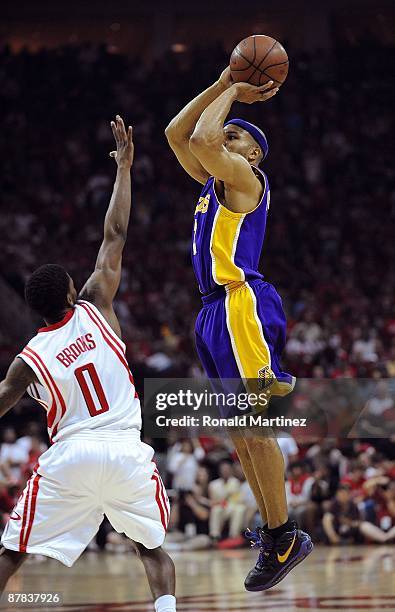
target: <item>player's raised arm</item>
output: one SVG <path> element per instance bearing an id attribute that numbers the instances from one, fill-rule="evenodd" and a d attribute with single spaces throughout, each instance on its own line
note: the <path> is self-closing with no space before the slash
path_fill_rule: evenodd
<path id="1" fill-rule="evenodd" d="M 222 181 L 228 186 L 242 192 L 248 192 L 257 180 L 248 161 L 242 155 L 229 151 L 224 145 L 224 123 L 233 103 L 237 101 L 251 104 L 258 101 L 264 102 L 277 93 L 278 88 L 273 88 L 273 82 L 269 81 L 265 85 L 258 87 L 245 83 L 235 83 L 208 106 L 202 114 L 190 139 L 189 144 L 191 151 L 209 174 Z"/>
<path id="2" fill-rule="evenodd" d="M 179 162 L 189 175 L 199 182 L 203 184 L 207 181 L 209 174 L 196 157 L 191 151 L 189 145 L 189 140 L 202 113 L 207 107 L 214 100 L 232 85 L 229 66 L 227 67 L 216 82 L 196 97 L 183 108 L 170 123 L 165 130 L 165 134 L 169 143 Z"/>
<path id="3" fill-rule="evenodd" d="M 0 382 L 0 418 L 16 404 L 23 395 L 31 383 L 38 382 L 35 374 L 31 368 L 21 359 L 17 357 L 11 364 L 4 380 Z"/>
<path id="4" fill-rule="evenodd" d="M 133 161 L 134 150 L 131 126 L 126 132 L 123 120 L 118 114 L 115 122 L 111 121 L 111 126 L 116 143 L 117 150 L 110 153 L 117 163 L 117 174 L 111 199 L 104 223 L 104 237 L 97 258 L 94 272 L 89 278 L 79 296 L 93 302 L 102 312 L 119 336 L 120 330 L 111 304 L 118 290 L 121 276 L 122 253 L 127 237 L 131 205 L 131 180 L 130 171 Z"/>

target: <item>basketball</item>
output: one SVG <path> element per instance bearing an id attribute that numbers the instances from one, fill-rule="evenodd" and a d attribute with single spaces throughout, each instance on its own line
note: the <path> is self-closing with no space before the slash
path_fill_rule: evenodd
<path id="1" fill-rule="evenodd" d="M 236 46 L 231 55 L 230 62 L 231 75 L 235 82 L 246 82 L 256 86 L 261 86 L 271 80 L 274 80 L 274 86 L 281 86 L 284 82 L 288 74 L 289 62 L 287 54 L 285 50 L 281 44 L 273 38 L 265 35 L 253 35 L 244 39 Z"/>

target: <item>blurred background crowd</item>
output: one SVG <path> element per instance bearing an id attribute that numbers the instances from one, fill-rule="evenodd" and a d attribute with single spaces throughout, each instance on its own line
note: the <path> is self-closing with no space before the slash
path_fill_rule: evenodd
<path id="1" fill-rule="evenodd" d="M 138 388 L 145 377 L 196 377 L 202 374 L 194 348 L 193 324 L 201 304 L 189 257 L 193 213 L 200 187 L 182 172 L 163 135 L 167 123 L 187 101 L 217 78 L 230 57 L 227 49 L 213 41 L 200 46 L 176 45 L 148 63 L 140 55 L 128 56 L 109 44 L 75 43 L 31 50 L 4 45 L 0 51 L 0 101 L 2 109 L 0 188 L 0 283 L 3 296 L 0 306 L 0 375 L 24 343 L 17 311 L 27 318 L 22 302 L 24 281 L 39 264 L 50 262 L 63 264 L 79 288 L 92 271 L 116 169 L 107 154 L 114 148 L 109 122 L 117 112 L 134 126 L 133 213 L 116 307 Z M 393 166 L 393 88 L 388 67 L 394 64 L 394 50 L 370 32 L 346 37 L 342 28 L 333 31 L 331 49 L 302 50 L 283 40 L 291 60 L 289 78 L 278 96 L 264 105 L 236 106 L 231 112 L 257 123 L 267 133 L 270 153 L 263 167 L 271 184 L 271 207 L 260 270 L 282 295 L 288 321 L 288 339 L 284 356 L 284 368 L 302 379 L 374 379 L 382 384 L 369 397 L 376 421 L 394 421 L 394 398 L 385 379 L 395 376 L 395 178 Z M 295 439 L 288 434 L 279 439 L 287 467 L 287 492 L 292 515 L 321 542 L 391 541 L 395 522 L 395 456 L 393 438 L 370 439 L 376 422 L 368 421 L 364 440 L 326 439 L 313 431 Z M 229 442 L 223 437 L 150 441 L 157 450 L 158 462 L 173 500 L 169 547 L 238 546 L 244 526 L 254 526 L 257 519 L 255 503 Z M 0 517 L 3 525 L 46 443 L 44 417 L 27 397 L 3 420 L 0 454 Z M 124 545 L 104 524 L 93 547 Z M 306 388 L 292 396 L 295 404 L 306 401 Z"/>
<path id="2" fill-rule="evenodd" d="M 318 542 L 326 544 L 375 543 L 395 543 L 395 444 L 390 439 L 380 438 L 370 440 L 325 438 L 309 435 L 296 439 L 288 433 L 280 432 L 278 441 L 284 457 L 287 478 L 286 487 L 290 516 Z M 170 550 L 191 550 L 211 547 L 230 548 L 244 546 L 246 542 L 242 534 L 247 527 L 252 529 L 261 524 L 256 504 L 230 441 L 224 435 L 177 439 L 175 432 L 167 441 L 166 448 L 157 446 L 156 461 L 166 485 L 172 504 L 169 531 L 165 546 Z M 0 521 L 3 528 L 40 455 L 47 447 L 37 422 L 28 420 L 18 438 L 14 427 L 8 426 L 3 430 L 0 454 Z M 128 541 L 111 530 L 109 523 L 105 520 L 89 549 L 121 550 L 128 548 Z M 153 440 L 145 438 L 146 443 L 155 444 Z"/>

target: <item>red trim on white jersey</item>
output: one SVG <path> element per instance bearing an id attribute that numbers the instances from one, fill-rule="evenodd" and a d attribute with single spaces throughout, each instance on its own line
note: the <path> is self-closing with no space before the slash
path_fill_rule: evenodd
<path id="1" fill-rule="evenodd" d="M 85 311 L 88 315 L 92 321 L 98 328 L 103 338 L 108 345 L 113 351 L 127 371 L 128 373 L 129 379 L 135 390 L 134 380 L 128 364 L 124 356 L 123 351 L 120 353 L 117 349 L 112 342 L 113 340 L 112 336 L 97 316 L 95 312 L 85 302 L 79 304 Z M 138 397 L 136 390 L 135 391 L 135 397 Z"/>
<path id="2" fill-rule="evenodd" d="M 30 386 L 31 391 L 30 392 L 32 397 L 48 412 L 48 406 L 47 402 L 46 402 L 40 398 L 40 394 L 36 384 L 34 381 Z"/>
<path id="3" fill-rule="evenodd" d="M 78 305 L 83 305 L 87 306 L 90 311 L 94 316 L 99 323 L 105 328 L 108 334 L 116 345 L 121 351 L 123 353 L 125 352 L 125 348 L 121 343 L 119 338 L 109 324 L 104 318 L 105 324 L 101 319 L 96 312 L 96 311 L 92 306 L 92 304 L 88 302 L 83 300 L 79 300 Z"/>
<path id="4" fill-rule="evenodd" d="M 19 354 L 23 355 L 32 361 L 36 366 L 40 372 L 47 387 L 51 395 L 52 400 L 52 404 L 50 409 L 47 415 L 48 428 L 51 429 L 53 424 L 53 422 L 56 417 L 57 405 L 54 393 L 50 383 L 43 369 L 36 358 L 25 350 L 29 347 L 25 347 L 25 349 Z"/>
<path id="5" fill-rule="evenodd" d="M 96 311 L 89 302 L 81 301 L 80 306 L 86 306 L 87 308 L 94 318 L 96 323 L 100 326 L 101 330 L 103 330 L 119 349 L 121 351 L 121 355 L 118 356 L 122 361 L 125 367 L 127 368 L 129 377 L 134 387 L 135 385 L 134 378 L 126 358 L 125 359 L 126 346 L 121 345 L 120 339 L 116 335 L 114 331 L 109 324 L 103 317 L 104 321 L 98 315 Z M 135 397 L 138 398 L 138 394 L 135 388 Z"/>
<path id="6" fill-rule="evenodd" d="M 35 397 L 34 399 L 47 411 L 48 406 L 47 405 L 45 402 Z"/>
<path id="7" fill-rule="evenodd" d="M 62 320 L 56 323 L 38 329 L 38 333 L 52 331 L 60 328 L 67 324 L 69 320 L 73 317 L 75 311 L 75 307 L 74 307 L 70 310 L 68 310 Z"/>
<path id="8" fill-rule="evenodd" d="M 66 411 L 66 405 L 62 395 L 47 367 L 39 355 L 28 346 L 24 349 L 36 357 L 41 364 L 45 371 L 48 377 L 52 384 L 60 403 L 61 409 L 61 414 L 55 425 L 53 427 L 52 437 L 56 436 L 58 426 L 60 421 L 63 417 Z"/>

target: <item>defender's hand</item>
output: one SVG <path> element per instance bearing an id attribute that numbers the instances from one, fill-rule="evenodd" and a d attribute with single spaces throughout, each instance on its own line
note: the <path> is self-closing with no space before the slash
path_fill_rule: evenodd
<path id="1" fill-rule="evenodd" d="M 132 139 L 132 127 L 128 126 L 128 131 L 126 132 L 123 120 L 118 114 L 116 117 L 116 121 L 111 121 L 111 126 L 118 150 L 110 152 L 110 157 L 114 157 L 119 168 L 130 168 L 133 162 L 134 152 L 134 145 Z"/>
<path id="2" fill-rule="evenodd" d="M 234 82 L 231 75 L 230 67 L 228 65 L 222 72 L 218 80 L 218 83 L 225 89 L 227 89 L 232 86 Z"/>
<path id="3" fill-rule="evenodd" d="M 236 89 L 236 100 L 244 103 L 251 104 L 255 102 L 263 102 L 271 98 L 278 92 L 279 88 L 277 87 L 273 87 L 274 83 L 273 81 L 270 81 L 262 86 L 255 86 L 247 83 L 241 82 L 236 83 L 232 86 Z"/>

